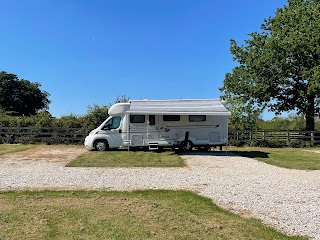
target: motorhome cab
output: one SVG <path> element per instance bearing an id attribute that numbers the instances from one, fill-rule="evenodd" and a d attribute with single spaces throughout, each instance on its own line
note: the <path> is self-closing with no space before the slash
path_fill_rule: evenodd
<path id="1" fill-rule="evenodd" d="M 133 100 L 127 103 L 118 103 L 112 106 L 109 110 L 109 117 L 97 128 L 91 131 L 85 140 L 86 149 L 102 151 L 109 149 L 119 148 L 142 147 L 147 147 L 151 150 L 156 150 L 163 147 L 178 147 L 184 151 L 190 150 L 194 147 L 200 147 L 221 146 L 226 145 L 228 138 L 228 118 L 231 114 L 225 107 L 224 103 L 217 99 L 212 99 L 208 100 Z"/>

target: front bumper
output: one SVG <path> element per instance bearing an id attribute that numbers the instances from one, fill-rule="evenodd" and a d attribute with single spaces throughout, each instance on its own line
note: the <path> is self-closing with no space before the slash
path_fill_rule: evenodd
<path id="1" fill-rule="evenodd" d="M 87 149 L 89 150 L 93 150 L 94 148 L 93 144 L 93 140 L 92 136 L 88 135 L 85 139 L 85 140 L 84 144 Z"/>

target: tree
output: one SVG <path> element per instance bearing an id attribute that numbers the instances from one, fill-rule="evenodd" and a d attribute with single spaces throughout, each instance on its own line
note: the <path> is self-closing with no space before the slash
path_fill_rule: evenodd
<path id="1" fill-rule="evenodd" d="M 230 110 L 232 114 L 230 118 L 229 119 L 229 128 L 232 129 L 237 130 L 241 129 L 246 130 L 257 130 L 259 121 L 261 121 L 261 114 L 262 114 L 261 110 L 255 108 L 249 104 L 248 104 L 240 98 L 236 99 L 227 99 L 227 106 L 228 110 Z"/>
<path id="2" fill-rule="evenodd" d="M 98 126 L 105 120 L 109 117 L 109 116 L 108 112 L 109 108 L 108 106 L 99 106 L 95 104 L 92 106 L 88 106 L 88 110 L 86 115 L 84 117 L 86 125 L 86 127 L 91 128 L 97 127 Z"/>
<path id="3" fill-rule="evenodd" d="M 101 106 L 95 104 L 92 106 L 88 106 L 88 110 L 86 115 L 84 116 L 83 117 L 84 121 L 84 125 L 89 128 L 93 128 L 98 126 L 105 120 L 109 117 L 108 110 L 109 112 L 109 109 L 113 104 L 109 104 L 110 106 L 103 105 Z M 128 102 L 130 98 L 125 95 L 121 95 L 123 96 L 118 96 L 114 102 L 114 104 L 123 102 Z"/>
<path id="4" fill-rule="evenodd" d="M 130 97 L 128 97 L 125 95 L 120 95 L 122 96 L 118 96 L 114 102 L 114 104 L 118 103 L 122 103 L 129 102 L 130 101 Z"/>
<path id="5" fill-rule="evenodd" d="M 261 31 L 250 33 L 250 39 L 245 41 L 244 45 L 237 45 L 236 41 L 231 38 L 231 45 L 230 49 L 235 61 L 240 64 L 233 69 L 232 73 L 227 73 L 224 82 L 224 86 L 220 89 L 223 93 L 224 99 L 245 99 L 246 102 L 258 109 L 262 109 L 266 108 L 278 114 L 282 112 L 294 110 L 305 115 L 306 121 L 306 130 L 310 131 L 314 130 L 314 115 L 319 112 L 320 92 L 320 0 L 288 0 L 288 4 L 282 8 L 277 9 L 274 17 L 269 17 L 261 26 Z"/>
<path id="6" fill-rule="evenodd" d="M 260 125 L 261 129 L 268 130 L 303 130 L 304 128 L 304 121 L 303 116 L 295 115 L 291 114 L 287 117 L 274 117 L 273 119 L 264 121 L 260 123 Z"/>
<path id="7" fill-rule="evenodd" d="M 4 111 L 10 113 L 14 115 L 27 115 L 25 116 L 35 115 L 38 111 L 47 109 L 50 102 L 49 98 L 49 93 L 40 90 L 41 84 L 37 82 L 33 83 L 28 80 L 20 79 L 14 74 L 10 74 L 6 72 L 2 71 L 0 74 L 0 108 Z"/>

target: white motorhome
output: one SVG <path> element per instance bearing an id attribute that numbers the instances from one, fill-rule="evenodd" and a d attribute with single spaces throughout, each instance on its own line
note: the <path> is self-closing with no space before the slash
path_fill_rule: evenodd
<path id="1" fill-rule="evenodd" d="M 179 100 L 132 100 L 127 103 L 118 103 L 112 106 L 109 110 L 109 117 L 97 128 L 90 132 L 85 141 L 86 149 L 102 151 L 109 149 L 139 147 L 146 147 L 150 150 L 155 150 L 165 147 L 178 147 L 184 151 L 190 150 L 194 147 L 201 147 L 208 148 L 212 146 L 221 146 L 226 145 L 228 138 L 228 118 L 231 114 L 226 108 L 223 102 L 218 99 L 203 100 L 190 100 L 183 99 Z"/>

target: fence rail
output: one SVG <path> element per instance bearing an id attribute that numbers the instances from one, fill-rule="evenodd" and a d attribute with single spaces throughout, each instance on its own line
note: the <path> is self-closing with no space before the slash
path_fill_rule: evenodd
<path id="1" fill-rule="evenodd" d="M 316 144 L 320 144 L 320 131 L 310 131 L 288 130 L 283 130 L 279 131 L 273 130 L 259 130 L 255 131 L 237 130 L 229 130 L 229 140 L 232 144 L 233 142 L 238 143 L 246 143 L 254 141 L 254 142 L 263 141 L 274 141 L 281 142 L 285 145 L 294 145 L 291 143 L 296 143 L 297 145 L 300 143 L 304 143 L 308 142 L 311 145 Z"/>
<path id="2" fill-rule="evenodd" d="M 86 135 L 90 132 L 90 129 L 78 128 L 64 128 L 42 127 L 39 128 L 35 127 L 0 127 L 0 143 L 47 143 L 56 144 L 60 143 L 75 144 L 82 144 Z"/>
<path id="3" fill-rule="evenodd" d="M 47 127 L 0 127 L 0 143 L 48 143 L 55 144 L 59 143 L 76 144 L 83 144 L 85 136 L 87 136 L 91 129 L 81 128 L 69 128 Z M 243 143 L 247 144 L 253 141 L 277 141 L 289 146 L 294 141 L 297 145 L 307 142 L 311 145 L 320 144 L 320 131 L 286 131 L 264 130 L 253 131 L 241 130 L 229 130 L 229 142 L 232 144 L 237 143 L 235 144 Z"/>

